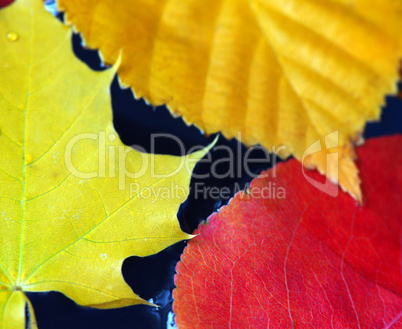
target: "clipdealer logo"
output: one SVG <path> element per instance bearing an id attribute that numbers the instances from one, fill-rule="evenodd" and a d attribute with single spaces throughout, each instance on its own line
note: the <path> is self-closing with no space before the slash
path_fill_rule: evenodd
<path id="1" fill-rule="evenodd" d="M 335 148 L 339 147 L 339 137 L 338 130 L 332 133 L 325 136 L 325 148 L 323 148 L 321 144 L 321 140 L 318 140 L 309 146 L 303 154 L 302 159 L 302 168 L 303 174 L 306 180 L 312 185 L 321 191 L 335 198 L 338 194 L 338 190 L 337 185 L 333 184 L 338 182 L 339 174 L 339 156 L 338 152 L 332 152 L 326 154 L 326 173 L 331 173 L 331 177 L 333 177 L 333 182 L 326 175 L 324 183 L 317 181 L 310 177 L 306 174 L 305 163 L 307 157 L 322 151 L 325 149 L 328 151 Z"/>

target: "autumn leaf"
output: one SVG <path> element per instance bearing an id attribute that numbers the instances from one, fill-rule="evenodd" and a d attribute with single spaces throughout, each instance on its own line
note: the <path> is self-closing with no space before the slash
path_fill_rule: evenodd
<path id="1" fill-rule="evenodd" d="M 206 224 L 201 224 L 194 239 L 190 241 L 177 268 L 174 308 L 178 328 L 392 328 L 400 328 L 402 324 L 402 265 L 400 261 L 402 230 L 401 184 L 402 160 L 401 153 L 402 135 L 369 140 L 365 146 L 358 149 L 360 171 L 363 179 L 364 205 L 359 207 L 355 201 L 342 192 L 337 198 L 333 198 L 309 184 L 303 175 L 301 165 L 294 160 L 278 164 L 275 171 L 269 170 L 253 181 L 248 191 L 238 193 L 227 206 L 209 217 Z M 307 176 L 314 180 L 321 179 L 316 172 Z"/>
<path id="2" fill-rule="evenodd" d="M 41 0 L 20 0 L 0 11 L 0 109 L 1 113 L 0 164 L 0 329 L 25 328 L 25 304 L 29 305 L 31 327 L 36 327 L 33 310 L 24 292 L 59 291 L 81 305 L 99 308 L 112 308 L 147 302 L 136 296 L 122 278 L 121 267 L 124 259 L 131 255 L 148 256 L 190 236 L 181 231 L 176 215 L 180 205 L 187 198 L 191 173 L 196 161 L 205 154 L 205 150 L 183 157 L 156 155 L 141 153 L 122 144 L 113 127 L 109 86 L 117 68 L 99 72 L 92 71 L 75 57 L 71 48 L 71 29 L 65 26 L 45 11 Z M 173 186 L 182 193 L 160 199 L 152 194 Z"/>
<path id="3" fill-rule="evenodd" d="M 0 8 L 6 7 L 7 6 L 13 2 L 15 0 L 0 0 Z"/>
<path id="4" fill-rule="evenodd" d="M 137 98 L 142 97 L 154 105 L 166 104 L 173 113 L 182 115 L 188 124 L 194 124 L 209 134 L 220 131 L 228 138 L 241 136 L 241 141 L 248 145 L 261 144 L 271 150 L 273 146 L 282 158 L 292 154 L 309 168 L 317 168 L 360 201 L 361 197 L 358 173 L 354 160 L 353 143 L 359 141 L 366 121 L 378 119 L 385 95 L 396 92 L 399 62 L 402 55 L 402 2 L 390 0 L 329 1 L 289 0 L 285 2 L 272 0 L 192 1 L 172 0 L 168 1 L 58 0 L 59 8 L 66 12 L 66 21 L 74 24 L 84 37 L 87 46 L 99 49 L 105 62 L 114 64 L 123 48 L 122 62 L 118 72 L 123 84 L 131 86 Z M 336 131 L 340 132 L 335 141 L 331 143 L 331 150 L 322 149 L 309 157 L 303 156 L 307 148 L 319 139 L 324 146 L 326 136 Z M 339 155 L 339 170 L 331 170 L 336 164 L 325 161 L 334 146 Z M 287 148 L 278 150 L 283 144 Z"/>

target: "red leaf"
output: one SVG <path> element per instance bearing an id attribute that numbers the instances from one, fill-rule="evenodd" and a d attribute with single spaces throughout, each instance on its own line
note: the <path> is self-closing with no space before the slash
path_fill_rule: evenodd
<path id="1" fill-rule="evenodd" d="M 365 199 L 363 206 L 358 206 L 351 197 L 342 192 L 335 198 L 320 191 L 308 183 L 302 173 L 301 164 L 293 160 L 276 165 L 276 179 L 272 170 L 266 172 L 270 177 L 260 177 L 252 182 L 249 196 L 243 192 L 236 195 L 229 205 L 209 217 L 207 224 L 201 225 L 197 232 L 198 236 L 191 240 L 177 268 L 174 309 L 178 328 L 402 328 L 402 210 L 401 203 L 402 167 L 402 135 L 369 140 L 358 152 Z M 270 186 L 273 193 L 274 182 L 277 192 L 280 186 L 286 190 L 286 198 L 262 198 L 263 189 Z M 309 176 L 319 181 L 319 174 L 313 172 Z"/>
<path id="2" fill-rule="evenodd" d="M 9 5 L 13 2 L 15 1 L 13 0 L 0 0 L 0 9 Z"/>

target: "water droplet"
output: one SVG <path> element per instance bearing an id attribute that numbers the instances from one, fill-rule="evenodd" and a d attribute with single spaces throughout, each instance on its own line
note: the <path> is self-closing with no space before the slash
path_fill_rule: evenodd
<path id="1" fill-rule="evenodd" d="M 7 35 L 8 40 L 13 41 L 17 41 L 19 39 L 19 35 L 17 33 L 13 32 L 9 32 Z"/>
<path id="2" fill-rule="evenodd" d="M 107 254 L 100 254 L 101 259 L 103 260 L 107 259 Z"/>
<path id="3" fill-rule="evenodd" d="M 32 155 L 28 154 L 25 155 L 25 160 L 28 165 L 31 161 L 32 163 Z"/>

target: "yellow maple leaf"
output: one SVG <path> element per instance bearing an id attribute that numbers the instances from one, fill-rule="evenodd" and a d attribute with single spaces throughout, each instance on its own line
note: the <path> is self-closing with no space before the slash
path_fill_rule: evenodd
<path id="1" fill-rule="evenodd" d="M 123 260 L 131 255 L 148 256 L 190 236 L 181 231 L 176 215 L 179 207 L 188 195 L 191 172 L 196 162 L 205 154 L 205 150 L 181 157 L 145 154 L 122 145 L 113 127 L 109 87 L 116 68 L 101 72 L 92 71 L 75 57 L 71 48 L 71 29 L 63 25 L 44 10 L 41 0 L 18 0 L 11 6 L 0 11 L 0 129 L 0 245 L 0 329 L 25 328 L 25 304 L 29 304 L 31 327 L 36 327 L 32 307 L 24 292 L 33 292 L 54 290 L 61 292 L 79 304 L 100 308 L 112 308 L 147 302 L 135 295 L 123 279 L 121 268 Z M 173 186 L 176 193 L 160 199 L 154 194 L 162 189 L 169 190 Z"/>
<path id="2" fill-rule="evenodd" d="M 358 140 L 366 121 L 378 119 L 385 94 L 396 92 L 397 70 L 402 51 L 402 2 L 391 0 L 345 0 L 323 1 L 301 0 L 232 0 L 226 1 L 204 0 L 135 0 L 57 0 L 60 9 L 66 12 L 66 21 L 74 24 L 89 47 L 98 48 L 107 63 L 115 63 L 121 48 L 123 53 L 119 74 L 123 84 L 132 86 L 136 97 L 143 97 L 154 105 L 166 104 L 171 111 L 184 117 L 188 124 L 195 124 L 207 133 L 222 131 L 227 138 L 237 137 L 239 131 L 245 145 L 261 144 L 268 148 L 285 145 L 286 149 L 278 153 L 283 157 L 292 154 L 300 160 L 309 146 L 319 139 L 323 146 L 321 151 L 305 158 L 307 167 L 316 168 L 357 198 L 361 199 L 357 169 L 354 163 L 353 143 Z M 338 147 L 328 153 L 325 147 L 325 136 L 338 131 Z M 339 152 L 339 177 L 336 163 L 327 163 L 327 155 L 334 151 Z"/>

